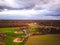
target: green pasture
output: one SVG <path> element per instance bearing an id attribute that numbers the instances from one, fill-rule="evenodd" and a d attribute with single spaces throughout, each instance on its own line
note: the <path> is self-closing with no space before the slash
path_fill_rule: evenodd
<path id="1" fill-rule="evenodd" d="M 20 37 L 21 38 L 21 36 L 25 35 L 24 33 L 21 33 L 21 34 L 15 34 L 13 31 L 15 30 L 20 30 L 20 28 L 19 27 L 8 27 L 8 28 L 0 28 L 0 32 L 3 32 L 4 34 L 6 34 L 6 39 L 2 40 L 2 42 L 4 42 L 5 43 L 5 45 L 22 45 L 24 42 L 21 43 L 14 43 L 13 40 L 15 37 Z M 1 41 L 1 40 L 0 41 Z"/>
<path id="2" fill-rule="evenodd" d="M 0 28 L 0 32 L 11 32 L 15 30 L 19 30 L 21 28 L 17 27 L 9 27 L 5 28 Z"/>
<path id="3" fill-rule="evenodd" d="M 5 43 L 5 45 L 25 45 L 23 44 L 28 45 L 60 45 L 60 34 L 50 34 L 42 35 L 38 35 L 32 36 L 28 38 L 27 42 L 23 42 L 19 43 L 13 42 L 13 40 L 15 37 L 19 37 L 22 38 L 22 36 L 26 35 L 24 33 L 18 34 L 16 34 L 12 31 L 16 30 L 20 30 L 20 27 L 8 27 L 6 28 L 0 28 L 0 32 L 4 32 L 2 33 L 6 34 L 6 39 L 2 40 L 0 40 L 1 41 Z M 29 33 L 38 32 L 40 31 L 37 29 L 32 29 L 30 30 L 29 28 Z"/>

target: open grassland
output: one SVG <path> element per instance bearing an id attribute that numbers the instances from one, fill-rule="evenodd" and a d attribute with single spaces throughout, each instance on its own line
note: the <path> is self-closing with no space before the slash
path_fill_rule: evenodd
<path id="1" fill-rule="evenodd" d="M 0 28 L 0 32 L 5 32 L 3 33 L 7 32 L 11 32 L 15 30 L 19 30 L 19 27 L 8 27 L 4 28 Z"/>
<path id="2" fill-rule="evenodd" d="M 28 40 L 25 45 L 60 45 L 60 34 L 49 34 L 51 35 L 47 34 L 49 35 L 43 35 L 31 36 Z"/>
<path id="3" fill-rule="evenodd" d="M 12 31 L 16 30 L 20 30 L 20 28 L 18 27 L 10 27 L 6 28 L 0 28 L 0 32 L 4 33 L 6 35 L 6 39 L 2 40 L 0 40 L 0 42 L 4 42 L 5 44 L 6 45 L 21 45 L 25 42 L 19 43 L 17 43 L 13 42 L 14 38 L 19 37 L 20 39 L 23 34 L 24 36 L 24 33 L 18 34 L 16 34 Z"/>
<path id="4" fill-rule="evenodd" d="M 13 42 L 14 38 L 18 37 L 21 38 L 22 38 L 22 36 L 26 35 L 24 33 L 16 34 L 15 35 L 14 30 L 18 30 L 16 31 L 20 30 L 20 27 L 8 27 L 6 28 L 0 28 L 0 32 L 4 33 L 5 35 L 6 33 L 6 39 L 2 40 L 0 40 L 0 42 L 4 42 L 5 44 L 6 45 L 25 45 L 23 44 L 28 45 L 60 45 L 60 34 L 50 34 L 42 35 L 38 35 L 32 36 L 28 38 L 27 42 L 23 42 L 19 43 Z M 31 31 L 29 32 L 33 32 L 35 31 Z"/>

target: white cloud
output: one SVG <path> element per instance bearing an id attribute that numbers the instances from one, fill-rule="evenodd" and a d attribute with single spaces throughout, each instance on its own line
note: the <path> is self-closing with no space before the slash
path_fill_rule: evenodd
<path id="1" fill-rule="evenodd" d="M 52 11 L 49 11 L 45 9 L 43 10 L 37 10 L 32 9 L 28 10 L 7 10 L 0 12 L 0 14 L 5 15 L 3 14 L 12 15 L 22 15 L 26 16 L 27 14 L 27 16 L 32 15 L 32 16 L 37 15 L 44 16 L 46 14 L 52 13 Z"/>
<path id="2" fill-rule="evenodd" d="M 45 9 L 56 9 L 58 6 L 60 9 L 60 0 L 0 0 L 0 6 L 5 6 L 13 8 L 34 8 L 34 9 L 39 8 L 42 9 L 40 8 Z"/>
<path id="3" fill-rule="evenodd" d="M 50 13 L 55 14 L 50 11 L 46 10 L 5 10 L 7 11 L 0 12 L 0 19 L 13 19 L 11 20 L 16 19 L 21 19 L 26 20 L 24 19 L 29 20 L 27 19 L 36 20 L 55 20 L 60 19 L 60 17 L 56 16 L 58 17 L 47 15 L 45 14 L 52 14 Z"/>
<path id="4" fill-rule="evenodd" d="M 60 0 L 0 0 L 0 8 L 2 6 L 4 8 L 5 7 L 5 8 L 8 7 L 8 8 L 16 8 L 19 9 L 19 10 L 8 10 L 8 9 L 5 9 L 4 10 L 0 12 L 0 19 L 60 19 L 59 17 L 51 16 L 50 15 L 55 15 L 56 14 L 56 16 L 57 16 L 57 14 L 59 14 L 59 13 L 57 13 L 57 11 L 56 10 L 60 10 Z M 22 10 L 20 10 L 22 8 Z M 28 10 L 27 10 L 28 9 Z M 60 11 L 59 11 L 60 12 Z M 46 15 L 47 15 L 47 16 Z M 1 17 L 2 16 L 2 17 Z"/>

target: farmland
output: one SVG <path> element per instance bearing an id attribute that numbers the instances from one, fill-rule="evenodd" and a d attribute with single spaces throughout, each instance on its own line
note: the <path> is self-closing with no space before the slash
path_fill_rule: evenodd
<path id="1" fill-rule="evenodd" d="M 60 34 L 49 34 L 47 35 L 40 35 L 36 36 L 38 35 L 30 37 L 25 45 L 60 45 Z"/>
<path id="2" fill-rule="evenodd" d="M 5 45 L 19 45 L 23 43 L 24 42 L 20 43 L 17 43 L 13 42 L 14 38 L 19 37 L 20 39 L 23 34 L 24 36 L 24 33 L 18 34 L 16 34 L 12 31 L 17 30 L 19 30 L 19 27 L 11 27 L 13 28 L 10 27 L 6 28 L 0 28 L 0 32 L 4 33 L 6 35 L 6 39 L 1 38 L 3 39 L 1 40 L 0 38 L 0 43 L 1 41 L 5 43 Z"/>
<path id="3" fill-rule="evenodd" d="M 5 27 L 7 28 L 0 28 L 0 32 L 4 33 L 6 35 L 6 39 L 2 39 L 2 41 L 0 38 L 0 43 L 1 41 L 5 43 L 5 45 L 60 45 L 60 34 L 51 34 L 39 35 L 30 36 L 26 42 L 13 42 L 14 39 L 18 37 L 18 38 L 22 38 L 22 36 L 26 35 L 23 33 L 16 34 L 15 35 L 14 30 L 18 30 L 16 31 L 20 30 L 20 27 L 7 27 L 9 28 Z M 34 31 L 33 30 L 33 32 L 34 32 Z"/>
<path id="4" fill-rule="evenodd" d="M 22 20 L 0 20 L 0 45 L 60 45 L 60 21 L 56 20 L 58 21 L 52 21 L 54 20 L 50 21 L 52 20 L 48 21 L 43 21 L 45 20 L 41 21 L 43 20 L 40 21 L 38 20 L 32 21 L 34 20 L 30 21 L 32 20 L 28 21 L 30 20 L 24 20 L 26 21 Z"/>

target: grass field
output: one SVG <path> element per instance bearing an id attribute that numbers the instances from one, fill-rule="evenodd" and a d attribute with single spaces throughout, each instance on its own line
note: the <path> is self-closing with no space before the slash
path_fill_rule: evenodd
<path id="1" fill-rule="evenodd" d="M 6 39 L 2 40 L 0 40 L 0 42 L 4 42 L 5 44 L 6 45 L 25 45 L 23 44 L 28 45 L 60 45 L 60 34 L 52 34 L 42 35 L 38 35 L 32 36 L 28 38 L 27 42 L 23 43 L 25 42 L 19 43 L 12 42 L 14 41 L 12 40 L 16 37 L 20 37 L 21 39 L 21 36 L 26 35 L 24 33 L 18 34 L 16 34 L 12 31 L 16 30 L 20 30 L 20 28 L 18 27 L 9 27 L 7 28 L 0 28 L 0 32 L 4 32 L 2 33 L 6 34 L 7 38 L 6 36 Z M 32 32 L 34 32 L 33 30 Z"/>
<path id="2" fill-rule="evenodd" d="M 12 31 L 17 30 L 21 29 L 18 27 L 11 27 L 13 28 L 10 27 L 6 28 L 0 28 L 0 32 L 4 32 L 2 33 L 6 34 L 7 38 L 6 36 L 6 39 L 2 40 L 0 40 L 1 43 L 1 41 L 5 43 L 5 45 L 20 45 L 24 43 L 25 42 L 19 43 L 12 42 L 14 41 L 12 40 L 16 37 L 22 37 L 20 36 L 24 35 L 24 33 L 20 34 L 16 34 Z"/>
<path id="3" fill-rule="evenodd" d="M 60 45 L 60 34 L 52 34 L 50 35 L 41 35 L 33 36 L 29 38 L 25 45 Z"/>

